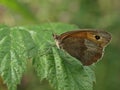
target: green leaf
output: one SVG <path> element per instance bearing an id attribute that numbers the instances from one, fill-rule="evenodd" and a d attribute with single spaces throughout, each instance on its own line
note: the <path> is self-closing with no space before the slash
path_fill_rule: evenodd
<path id="1" fill-rule="evenodd" d="M 22 37 L 23 43 L 26 49 L 28 58 L 33 58 L 38 52 L 37 51 L 38 49 L 36 44 L 35 44 L 33 39 L 32 38 L 31 34 L 26 30 L 25 31 L 23 27 L 23 31 L 21 28 L 20 32 Z"/>
<path id="2" fill-rule="evenodd" d="M 22 56 L 21 58 L 17 52 L 19 52 L 18 49 L 19 48 L 12 47 L 16 44 L 15 42 L 17 41 L 13 41 L 13 37 L 11 35 L 12 33 L 9 27 L 4 27 L 0 29 L 0 73 L 4 81 L 4 83 L 6 83 L 8 87 L 9 90 L 15 90 L 17 85 L 16 84 L 20 83 L 20 80 L 22 76 L 22 74 L 25 68 L 25 61 L 21 61 L 23 60 Z"/>
<path id="3" fill-rule="evenodd" d="M 0 31 L 0 74 L 2 77 L 4 81 L 7 85 L 9 90 L 16 90 L 17 84 L 19 84 L 24 71 L 25 71 L 26 67 L 26 60 L 30 57 L 34 57 L 37 52 L 37 47 L 33 41 L 29 33 L 29 32 L 26 31 L 25 28 L 21 29 L 17 27 L 18 28 L 10 28 L 5 26 L 1 26 Z"/>
<path id="4" fill-rule="evenodd" d="M 53 23 L 51 24 L 44 24 L 40 26 L 30 27 L 16 27 L 10 28 L 6 26 L 2 25 L 0 27 L 0 74 L 7 85 L 9 90 L 16 90 L 17 86 L 20 82 L 22 75 L 26 68 L 26 60 L 31 59 L 33 60 L 33 65 L 38 76 L 39 76 L 40 80 L 47 79 L 51 85 L 57 89 L 58 90 L 92 90 L 93 86 L 93 82 L 95 81 L 95 77 L 94 72 L 91 68 L 92 67 L 85 67 L 77 60 L 61 50 L 57 49 L 53 44 L 52 33 L 53 28 L 50 27 L 55 25 L 54 30 L 59 30 L 54 32 L 61 32 L 77 29 L 77 27 L 73 25 L 64 24 L 58 23 Z"/>
<path id="5" fill-rule="evenodd" d="M 52 36 L 53 33 L 59 34 L 66 31 L 69 31 L 78 29 L 78 27 L 74 25 L 72 25 L 61 23 L 47 23 L 43 24 L 34 26 L 27 26 L 23 28 L 27 28 L 29 33 L 30 33 L 32 37 L 39 49 L 40 50 L 42 50 L 44 48 L 44 44 L 45 46 L 47 42 L 51 43 L 52 44 L 54 43 L 53 39 L 54 40 Z"/>
<path id="6" fill-rule="evenodd" d="M 94 72 L 90 67 L 86 67 L 82 66 L 82 64 L 77 60 L 66 53 L 58 49 L 52 45 L 54 43 L 51 43 L 50 36 L 52 37 L 53 36 L 49 33 L 51 32 L 46 32 L 41 34 L 43 35 L 41 36 L 33 37 L 39 42 L 37 43 L 41 43 L 41 42 L 38 41 L 42 39 L 44 39 L 41 44 L 43 45 L 39 44 L 40 45 L 39 52 L 38 56 L 35 57 L 33 61 L 33 64 L 38 76 L 39 76 L 41 80 L 46 79 L 47 79 L 52 86 L 56 88 L 56 90 L 92 90 L 93 88 L 93 82 L 95 82 L 95 77 Z M 61 23 L 57 24 L 51 24 L 55 26 L 55 30 L 59 30 L 55 32 L 61 32 L 65 30 L 67 31 L 76 29 L 76 27 L 69 27 L 69 25 L 60 24 Z M 45 29 L 46 30 L 51 30 L 50 25 L 46 24 L 43 25 L 45 25 L 44 29 L 43 27 L 36 27 L 36 31 L 39 33 L 42 31 L 39 31 L 43 29 L 43 33 Z M 45 44 L 45 37 L 47 40 L 47 42 Z M 39 40 L 36 38 L 40 37 L 39 38 Z M 45 28 L 46 26 L 46 29 Z"/>
<path id="7" fill-rule="evenodd" d="M 33 61 L 33 64 L 36 71 L 38 75 L 41 79 L 42 80 L 48 77 L 49 73 L 50 72 L 52 71 L 48 69 L 50 69 L 54 68 L 55 65 L 53 61 L 54 59 L 51 47 L 50 46 L 52 45 L 48 44 L 44 44 L 43 47 L 44 45 L 43 50 L 41 50 L 39 51 L 39 55 L 37 56 L 36 57 Z M 55 69 L 51 70 L 53 71 Z"/>
<path id="8" fill-rule="evenodd" d="M 45 47 L 47 48 L 43 50 L 47 50 L 46 51 L 43 56 L 39 56 L 39 58 L 35 59 L 34 63 L 35 69 L 36 70 L 38 75 L 41 79 L 41 80 L 46 78 L 52 85 L 53 86 L 58 90 L 92 90 L 93 88 L 93 83 L 95 79 L 91 77 L 95 74 L 94 73 L 89 67 L 83 67 L 81 63 L 72 57 L 68 55 L 62 51 L 55 48 L 49 48 Z"/>
<path id="9" fill-rule="evenodd" d="M 54 48 L 54 55 L 57 66 L 56 69 L 56 73 L 57 71 L 56 75 L 58 83 L 58 90 L 92 90 L 93 88 L 93 80 L 91 78 L 91 74 L 94 74 L 92 73 L 87 73 L 89 72 L 84 69 L 86 68 L 82 66 L 81 63 L 72 57 L 68 55 L 60 50 Z"/>

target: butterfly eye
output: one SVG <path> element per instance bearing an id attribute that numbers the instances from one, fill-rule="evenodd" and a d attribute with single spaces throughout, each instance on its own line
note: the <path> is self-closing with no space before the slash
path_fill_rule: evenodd
<path id="1" fill-rule="evenodd" d="M 95 34 L 95 39 L 98 40 L 100 39 L 100 36 L 96 35 Z"/>

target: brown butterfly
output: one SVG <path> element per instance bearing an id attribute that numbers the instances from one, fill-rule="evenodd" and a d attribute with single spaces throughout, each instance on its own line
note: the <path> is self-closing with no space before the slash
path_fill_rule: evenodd
<path id="1" fill-rule="evenodd" d="M 81 61 L 83 65 L 87 66 L 92 64 L 96 62 L 101 58 L 104 51 L 105 46 L 107 46 L 107 45 L 110 41 L 111 40 L 111 36 L 108 32 L 96 30 L 91 30 L 87 29 L 89 30 L 82 30 L 72 31 L 66 32 L 60 35 L 53 34 L 53 36 L 55 40 L 57 47 L 64 50 L 70 54 L 72 56 Z"/>

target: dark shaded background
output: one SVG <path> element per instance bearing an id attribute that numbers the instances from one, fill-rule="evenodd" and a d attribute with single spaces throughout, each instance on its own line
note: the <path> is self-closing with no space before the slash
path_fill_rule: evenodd
<path id="1" fill-rule="evenodd" d="M 103 29 L 111 33 L 112 35 L 112 40 L 110 45 L 106 48 L 104 57 L 103 58 L 96 66 L 96 83 L 94 89 L 95 90 L 120 90 L 120 29 L 120 0 L 33 0 L 0 0 L 0 22 L 1 24 L 5 24 L 10 26 L 23 25 L 34 25 L 49 22 L 61 22 L 78 25 L 81 28 L 94 28 Z M 34 73 L 34 71 L 29 64 L 28 66 L 28 70 L 24 75 L 22 82 L 21 86 L 20 84 L 18 90 L 55 90 L 49 86 L 46 80 L 40 83 L 40 82 Z M 2 90 L 6 90 L 2 84 L 0 83 L 3 87 Z"/>

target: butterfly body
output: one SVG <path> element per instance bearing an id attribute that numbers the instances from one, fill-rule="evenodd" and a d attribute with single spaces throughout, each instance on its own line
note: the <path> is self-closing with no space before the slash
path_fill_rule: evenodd
<path id="1" fill-rule="evenodd" d="M 60 35 L 53 35 L 54 38 L 56 42 L 56 46 L 57 44 L 58 48 L 60 48 L 64 50 L 69 53 L 69 54 L 82 62 L 82 64 L 87 66 L 92 64 L 96 62 L 101 58 L 104 51 L 104 47 L 109 43 L 111 39 L 111 35 L 108 33 L 104 31 L 90 30 L 78 30 L 76 31 L 72 31 L 66 32 Z"/>

